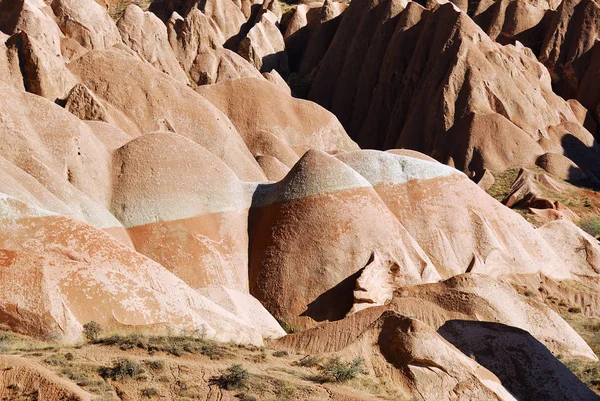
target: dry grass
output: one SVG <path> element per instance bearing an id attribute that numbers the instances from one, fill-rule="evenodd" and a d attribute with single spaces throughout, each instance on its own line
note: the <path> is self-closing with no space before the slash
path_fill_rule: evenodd
<path id="1" fill-rule="evenodd" d="M 178 336 L 157 336 L 146 333 L 125 333 L 113 332 L 92 342 L 88 342 L 74 347 L 41 341 L 10 333 L 4 333 L 0 336 L 1 352 L 15 353 L 45 366 L 60 376 L 73 382 L 102 401 L 158 399 L 196 399 L 206 394 L 207 386 L 211 385 L 209 379 L 220 375 L 233 365 L 242 365 L 247 376 L 243 378 L 241 388 L 232 388 L 229 395 L 243 400 L 280 401 L 306 399 L 325 399 L 331 389 L 308 379 L 321 371 L 315 366 L 299 366 L 300 355 L 270 348 L 232 343 L 217 343 L 192 333 Z M 404 399 L 393 396 L 393 388 L 378 387 L 379 379 L 365 374 L 358 379 L 344 383 L 333 383 L 326 386 L 352 386 L 358 394 L 372 394 L 384 399 Z M 313 361 L 309 365 L 320 359 L 316 357 L 308 357 L 304 361 Z"/>
<path id="2" fill-rule="evenodd" d="M 510 192 L 512 185 L 516 179 L 521 168 L 512 168 L 504 172 L 493 174 L 495 179 L 494 185 L 488 189 L 487 193 L 494 198 L 500 202 L 502 202 Z"/>
<path id="3" fill-rule="evenodd" d="M 581 220 L 574 222 L 593 236 L 600 235 L 600 194 L 588 188 L 578 187 L 556 177 L 551 178 L 566 186 L 565 190 L 556 191 L 540 185 L 537 187 L 542 191 L 541 196 L 552 201 L 557 201 L 566 206 L 579 216 Z M 494 174 L 495 181 L 493 186 L 486 192 L 500 202 L 505 199 L 510 192 L 512 186 L 518 175 L 520 168 L 512 168 L 504 172 Z M 546 222 L 541 220 L 524 209 L 513 208 L 513 210 L 518 213 L 535 226 L 540 226 Z M 544 170 L 536 166 L 531 166 L 526 168 L 536 173 L 544 173 Z"/>
<path id="4" fill-rule="evenodd" d="M 16 354 L 25 352 L 42 351 L 53 350 L 57 349 L 60 345 L 59 343 L 52 340 L 41 340 L 6 331 L 0 331 L 0 354 Z"/>
<path id="5" fill-rule="evenodd" d="M 588 344 L 597 355 L 600 355 L 600 319 L 586 317 L 579 313 L 568 313 L 560 313 L 566 321 L 575 329 Z M 574 359 L 568 359 L 562 361 L 577 377 L 596 393 L 600 395 L 600 362 L 585 361 Z"/>
<path id="6" fill-rule="evenodd" d="M 581 313 L 581 307 L 578 305 L 571 305 L 566 301 L 553 296 L 549 296 L 544 300 L 550 307 L 559 313 L 564 320 L 584 339 L 596 355 L 600 355 L 600 319 L 588 317 Z M 600 362 L 588 361 L 571 358 L 566 358 L 559 355 L 556 357 L 562 361 L 579 379 L 600 396 Z M 565 286 L 565 281 L 560 283 Z"/>
<path id="7" fill-rule="evenodd" d="M 132 4 L 135 4 L 145 11 L 148 9 L 152 2 L 152 0 L 120 0 L 115 4 L 109 6 L 108 11 L 109 15 L 115 20 L 120 19 L 124 12 L 127 7 Z"/>

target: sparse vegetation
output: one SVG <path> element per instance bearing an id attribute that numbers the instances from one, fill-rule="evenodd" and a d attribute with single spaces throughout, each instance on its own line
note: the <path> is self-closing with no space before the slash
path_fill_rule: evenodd
<path id="1" fill-rule="evenodd" d="M 97 341 L 98 338 L 100 334 L 103 330 L 102 326 L 98 323 L 94 321 L 91 321 L 83 325 L 83 333 L 85 337 L 88 341 L 93 342 Z"/>
<path id="2" fill-rule="evenodd" d="M 121 0 L 114 5 L 113 5 L 108 8 L 108 13 L 115 21 L 121 18 L 127 7 L 132 4 L 135 4 L 141 8 L 145 11 L 147 10 L 152 2 L 152 0 Z"/>
<path id="3" fill-rule="evenodd" d="M 584 231 L 595 238 L 598 238 L 600 235 L 600 218 L 596 217 L 589 218 L 583 219 L 577 222 L 577 225 Z"/>
<path id="4" fill-rule="evenodd" d="M 308 368 L 316 366 L 321 362 L 321 358 L 317 357 L 319 356 L 314 356 L 308 355 L 303 358 L 297 362 L 297 365 L 303 367 L 308 367 Z"/>
<path id="5" fill-rule="evenodd" d="M 317 67 L 307 75 L 301 75 L 297 73 L 291 73 L 288 78 L 287 81 L 288 86 L 291 88 L 292 96 L 302 99 L 307 99 L 310 88 L 315 77 L 317 72 Z"/>
<path id="6" fill-rule="evenodd" d="M 569 324 L 586 342 L 597 355 L 600 353 L 600 319 L 589 317 L 579 313 L 570 313 L 564 309 L 559 309 L 560 314 Z M 562 361 L 580 380 L 593 390 L 600 395 L 600 362 L 596 361 L 588 361 L 568 358 L 560 355 L 556 357 Z"/>
<path id="7" fill-rule="evenodd" d="M 157 352 L 165 352 L 171 355 L 177 356 L 181 356 L 187 353 L 199 353 L 206 356 L 214 360 L 223 359 L 227 354 L 225 346 L 214 341 L 205 339 L 203 335 L 199 332 L 191 332 L 184 335 L 174 336 L 147 336 L 140 334 L 121 335 L 117 334 L 96 340 L 96 344 L 109 345 L 116 345 L 123 350 L 130 350 L 136 348 L 146 350 L 151 356 Z"/>
<path id="8" fill-rule="evenodd" d="M 280 30 L 284 35 L 288 26 L 297 8 L 297 1 L 289 0 L 278 0 L 279 6 L 280 4 L 282 14 L 281 21 L 279 25 Z"/>
<path id="9" fill-rule="evenodd" d="M 205 392 L 204 383 L 196 383 L 198 371 L 194 368 L 209 363 L 207 358 L 193 358 L 177 362 L 173 347 L 184 353 L 189 352 L 225 356 L 232 359 L 231 366 L 210 381 L 224 389 L 238 391 L 237 399 L 249 401 L 254 400 L 268 400 L 289 401 L 307 398 L 323 382 L 343 382 L 355 376 L 356 362 L 345 362 L 339 359 L 325 360 L 317 356 L 310 355 L 286 368 L 286 362 L 276 359 L 289 356 L 288 351 L 271 349 L 254 345 L 233 343 L 225 344 L 203 339 L 202 333 L 190 332 L 175 336 L 154 336 L 137 333 L 109 333 L 105 338 L 100 334 L 96 340 L 73 346 L 56 344 L 55 348 L 47 347 L 47 343 L 11 333 L 0 332 L 0 342 L 27 344 L 29 349 L 36 350 L 27 354 L 29 358 L 48 367 L 62 377 L 73 382 L 103 401 L 114 401 L 127 398 L 150 399 L 164 399 L 166 393 L 174 399 L 189 400 L 198 398 Z M 352 380 L 350 386 L 386 399 L 392 389 L 377 390 L 378 379 L 370 385 L 360 383 L 369 383 L 369 376 L 362 376 L 357 380 Z M 258 370 L 269 372 L 265 374 L 250 374 L 247 368 L 258 363 L 266 364 Z M 150 355 L 165 351 L 161 356 L 147 357 L 143 349 Z M 123 348 L 132 352 L 124 357 Z M 243 366 L 236 361 L 245 361 Z M 303 384 L 297 380 L 308 380 Z"/>
<path id="10" fill-rule="evenodd" d="M 568 310 L 569 313 L 581 313 L 582 311 L 581 307 L 577 306 L 573 306 L 575 307 L 570 307 Z"/>
<path id="11" fill-rule="evenodd" d="M 364 372 L 364 358 L 358 357 L 348 362 L 343 362 L 340 357 L 336 355 L 329 359 L 324 364 L 320 366 L 321 374 L 313 377 L 313 380 L 320 382 L 347 382 L 357 377 L 357 375 Z"/>
<path id="12" fill-rule="evenodd" d="M 165 366 L 165 365 L 164 361 L 160 360 L 150 360 L 148 361 L 147 362 L 147 366 L 151 369 L 155 371 L 160 371 L 164 370 Z"/>
<path id="13" fill-rule="evenodd" d="M 146 387 L 148 388 L 143 388 L 140 392 L 141 396 L 147 398 L 152 398 L 158 395 L 159 394 L 157 390 L 155 388 L 151 387 Z"/>
<path id="14" fill-rule="evenodd" d="M 106 378 L 110 378 L 114 380 L 120 380 L 130 378 L 135 378 L 140 375 L 144 372 L 144 370 L 139 363 L 131 359 L 125 358 L 121 358 L 114 362 L 113 367 L 104 367 L 100 369 L 100 373 L 102 377 Z"/>
<path id="15" fill-rule="evenodd" d="M 220 376 L 214 380 L 220 387 L 229 390 L 239 389 L 245 386 L 250 376 L 249 372 L 240 364 L 233 364 Z"/>
<path id="16" fill-rule="evenodd" d="M 39 340 L 11 332 L 0 331 L 0 354 L 10 354 L 23 352 L 55 350 L 59 346 L 55 341 L 49 341 Z"/>
<path id="17" fill-rule="evenodd" d="M 291 334 L 295 333 L 299 331 L 297 328 L 291 326 L 286 322 L 282 320 L 278 319 L 277 320 L 277 321 L 279 324 L 287 334 Z"/>
<path id="18" fill-rule="evenodd" d="M 502 202 L 510 192 L 512 185 L 516 179 L 521 168 L 511 168 L 504 172 L 500 173 L 494 174 L 494 184 L 487 190 L 488 194 L 497 200 Z"/>

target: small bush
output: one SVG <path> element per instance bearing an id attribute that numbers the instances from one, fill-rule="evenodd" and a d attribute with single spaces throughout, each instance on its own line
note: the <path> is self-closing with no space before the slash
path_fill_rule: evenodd
<path id="1" fill-rule="evenodd" d="M 314 356 L 308 355 L 303 358 L 297 362 L 298 365 L 302 367 L 309 367 L 307 368 L 313 367 L 319 364 L 321 360 L 318 356 Z"/>
<path id="2" fill-rule="evenodd" d="M 91 321 L 83 325 L 83 329 L 84 329 L 83 333 L 87 340 L 91 342 L 93 342 L 97 340 L 99 335 L 103 330 L 100 324 L 94 321 Z"/>
<path id="3" fill-rule="evenodd" d="M 256 363 L 260 363 L 265 362 L 267 358 L 267 354 L 265 350 L 263 348 L 260 353 L 252 356 L 251 360 Z"/>
<path id="4" fill-rule="evenodd" d="M 110 378 L 115 380 L 122 379 L 131 378 L 135 378 L 144 372 L 143 368 L 135 361 L 126 358 L 122 358 L 117 360 L 112 367 L 104 367 L 100 369 L 100 375 L 105 378 Z"/>
<path id="5" fill-rule="evenodd" d="M 215 380 L 220 387 L 228 390 L 235 389 L 243 388 L 246 384 L 249 377 L 249 372 L 240 364 L 233 364 L 220 376 Z"/>
<path id="6" fill-rule="evenodd" d="M 281 350 L 273 352 L 273 356 L 276 357 L 282 357 L 287 356 L 290 354 L 286 351 L 284 350 Z"/>
<path id="7" fill-rule="evenodd" d="M 532 291 L 528 290 L 527 290 L 524 295 L 527 297 L 531 297 L 535 294 Z"/>
<path id="8" fill-rule="evenodd" d="M 141 390 L 140 392 L 142 396 L 142 397 L 149 398 L 153 398 L 153 397 L 158 395 L 158 391 L 155 388 L 149 387 Z"/>
<path id="9" fill-rule="evenodd" d="M 327 381 L 336 382 L 345 382 L 353 379 L 360 373 L 364 372 L 364 358 L 358 357 L 349 362 L 342 362 L 340 356 L 334 356 L 325 363 L 322 367 L 323 378 Z"/>
<path id="10" fill-rule="evenodd" d="M 160 371 L 164 370 L 165 366 L 165 365 L 164 361 L 156 359 L 155 360 L 151 360 L 147 361 L 147 366 L 156 371 Z"/>
<path id="11" fill-rule="evenodd" d="M 562 307 L 567 307 L 568 305 L 568 303 L 566 301 L 562 300 L 561 300 L 558 305 Z"/>
<path id="12" fill-rule="evenodd" d="M 218 344 L 214 342 L 209 342 L 202 345 L 200 349 L 200 354 L 207 356 L 212 360 L 218 360 L 222 359 L 225 355 L 225 351 L 223 347 Z"/>
<path id="13" fill-rule="evenodd" d="M 295 333 L 299 331 L 297 328 L 291 326 L 286 322 L 282 320 L 278 319 L 277 320 L 278 324 L 280 325 L 287 334 L 291 334 Z"/>
<path id="14" fill-rule="evenodd" d="M 577 306 L 573 307 L 570 307 L 568 310 L 568 312 L 573 313 L 581 313 L 582 311 L 581 307 Z"/>
<path id="15" fill-rule="evenodd" d="M 585 219 L 580 220 L 577 224 L 581 229 L 590 235 L 596 238 L 600 235 L 600 219 L 596 217 Z"/>

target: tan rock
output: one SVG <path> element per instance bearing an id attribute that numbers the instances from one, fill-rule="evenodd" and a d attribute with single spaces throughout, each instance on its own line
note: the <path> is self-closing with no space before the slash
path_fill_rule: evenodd
<path id="1" fill-rule="evenodd" d="M 567 102 L 552 93 L 548 71 L 535 58 L 533 52 L 519 44 L 504 46 L 497 45 L 464 13 L 459 11 L 450 3 L 427 10 L 412 1 L 405 7 L 399 2 L 386 3 L 386 7 L 376 7 L 377 1 L 358 1 L 352 3 L 343 16 L 336 34 L 312 83 L 309 98 L 332 111 L 360 146 L 371 148 L 408 148 L 421 151 L 472 176 L 480 176 L 484 170 L 501 171 L 516 165 L 532 165 L 540 155 L 549 152 L 562 152 L 580 166 L 595 173 L 598 150 L 592 146 L 593 137 L 580 123 Z"/>
<path id="2" fill-rule="evenodd" d="M 75 40 L 88 50 L 109 48 L 115 44 L 121 42 L 121 37 L 113 19 L 108 15 L 107 10 L 98 4 L 93 0 L 53 0 L 51 4 L 53 11 L 64 34 L 69 37 Z"/>
<path id="3" fill-rule="evenodd" d="M 287 55 L 285 51 L 285 43 L 282 35 L 277 26 L 277 16 L 269 10 L 262 9 L 259 13 L 254 24 L 247 34 L 240 41 L 237 51 L 243 58 L 253 64 L 256 68 L 262 72 L 269 72 L 273 70 L 278 70 L 285 78 L 289 73 L 289 68 Z"/>
<path id="4" fill-rule="evenodd" d="M 5 83 L 11 85 L 20 90 L 24 90 L 23 79 L 20 69 L 19 63 L 18 50 L 15 48 L 8 49 L 5 44 L 9 38 L 8 36 L 0 32 L 0 80 Z"/>
<path id="5" fill-rule="evenodd" d="M 351 168 L 331 156 L 319 151 L 311 150 L 304 155 L 282 181 L 268 186 L 259 187 L 253 197 L 253 208 L 250 215 L 250 292 L 276 317 L 295 327 L 309 327 L 320 321 L 342 319 L 352 308 L 356 280 L 368 270 L 375 250 L 389 262 L 384 278 L 397 286 L 403 283 L 419 283 L 439 280 L 438 274 L 419 246 L 394 217 L 367 181 Z M 294 276 L 293 282 L 288 278 Z"/>
<path id="6" fill-rule="evenodd" d="M 407 397 L 441 400 L 453 397 L 482 400 L 515 400 L 495 375 L 462 353 L 425 324 L 417 320 L 389 311 L 383 313 L 379 308 L 372 308 L 358 313 L 338 322 L 324 324 L 304 332 L 287 336 L 280 340 L 276 344 L 294 351 L 326 357 L 333 355 L 342 355 L 347 359 L 363 356 L 367 370 L 388 383 L 399 393 Z M 519 348 L 524 351 L 528 348 Z"/>
<path id="7" fill-rule="evenodd" d="M 111 212 L 127 229 L 136 250 L 160 263 L 193 288 L 200 288 L 212 285 L 220 285 L 243 292 L 248 293 L 248 253 L 247 220 L 251 194 L 228 167 L 220 159 L 192 141 L 174 133 L 151 133 L 137 138 L 118 149 L 114 156 L 114 173 Z"/>
<path id="8" fill-rule="evenodd" d="M 0 397 L 7 399 L 17 399 L 33 393 L 38 394 L 39 397 L 49 401 L 58 401 L 66 399 L 77 401 L 88 401 L 93 399 L 92 395 L 84 391 L 78 386 L 71 382 L 60 377 L 55 373 L 48 369 L 34 362 L 18 356 L 4 355 L 0 357 L 0 368 L 3 373 L 0 377 Z"/>
<path id="9" fill-rule="evenodd" d="M 224 80 L 228 80 L 251 77 L 256 78 L 261 78 L 260 72 L 240 56 L 230 50 L 219 48 L 198 54 L 194 62 L 189 71 L 190 78 L 199 85 L 213 84 Z"/>
<path id="10" fill-rule="evenodd" d="M 27 91 L 47 98 L 53 101 L 59 99 L 63 99 L 77 82 L 76 78 L 70 73 L 61 57 L 47 51 L 43 44 L 38 42 L 23 31 L 21 31 L 10 38 L 7 42 L 8 50 L 13 54 L 17 54 L 22 73 L 24 86 Z"/>
<path id="11" fill-rule="evenodd" d="M 291 89 L 286 82 L 276 70 L 271 70 L 273 71 L 262 73 L 263 77 L 267 79 L 270 82 L 276 85 L 285 92 L 290 95 L 291 95 Z"/>
<path id="12" fill-rule="evenodd" d="M 0 13 L 0 30 L 9 35 L 24 31 L 30 37 L 35 39 L 46 52 L 57 56 L 61 54 L 60 49 L 60 42 L 62 35 L 61 31 L 52 17 L 52 10 L 48 7 L 46 3 L 40 0 L 23 0 L 3 3 Z"/>
<path id="13" fill-rule="evenodd" d="M 452 321 L 488 321 L 522 329 L 528 332 L 545 346 L 556 356 L 561 355 L 597 361 L 596 355 L 579 335 L 535 293 L 528 297 L 522 296 L 508 283 L 481 274 L 465 274 L 456 276 L 442 282 L 396 289 L 393 300 L 385 307 L 403 315 L 410 316 L 427 324 L 435 330 Z"/>
<path id="14" fill-rule="evenodd" d="M 75 218 L 101 228 L 117 227 L 121 225 L 106 209 L 110 202 L 111 159 L 103 145 L 83 122 L 53 102 L 38 96 L 22 92 L 0 83 L 0 87 L 5 96 L 0 99 L 0 111 L 4 117 L 4 123 L 0 125 L 1 139 L 0 154 L 8 161 L 33 177 L 47 189 L 36 197 L 41 201 L 40 206 L 45 209 Z M 51 199 L 59 198 L 63 205 L 60 209 L 55 208 Z M 7 186 L 2 191 L 7 194 Z M 19 197 L 23 201 L 30 201 Z"/>
<path id="15" fill-rule="evenodd" d="M 144 132 L 152 132 L 162 128 L 162 121 L 167 120 L 176 132 L 193 140 L 222 159 L 241 179 L 249 181 L 260 181 L 266 179 L 229 119 L 214 106 L 191 89 L 145 63 L 121 51 L 114 49 L 103 51 L 92 51 L 69 65 L 70 70 L 79 76 L 83 83 L 99 97 L 119 110 L 138 126 Z M 133 103 L 139 107 L 130 107 Z"/>
<path id="16" fill-rule="evenodd" d="M 467 355 L 471 355 L 483 366 L 493 372 L 516 399 L 580 400 L 594 400 L 598 397 L 539 342 L 526 331 L 497 323 L 464 321 L 452 321 L 445 324 L 438 332 L 443 337 Z M 516 379 L 514 372 L 521 369 L 528 369 L 529 375 L 520 375 Z"/>
<path id="17" fill-rule="evenodd" d="M 183 83 L 188 84 L 187 76 L 180 66 L 173 51 L 170 46 L 166 27 L 160 19 L 150 12 L 145 12 L 136 5 L 131 3 L 126 9 L 123 15 L 116 24 L 118 28 L 124 43 L 156 68 Z"/>
<path id="18" fill-rule="evenodd" d="M 227 115 L 233 123 L 255 155 L 260 154 L 280 157 L 276 154 L 256 152 L 255 142 L 262 136 L 261 132 L 269 133 L 273 135 L 286 145 L 294 150 L 300 155 L 310 148 L 328 151 L 357 149 L 356 145 L 350 140 L 342 127 L 333 115 L 317 105 L 307 101 L 294 98 L 280 90 L 277 86 L 262 79 L 245 78 L 243 79 L 224 81 L 216 85 L 199 87 L 197 91 Z M 291 167 L 286 160 L 281 159 L 284 163 Z M 262 148 L 263 152 L 267 150 Z"/>
<path id="19" fill-rule="evenodd" d="M 66 100 L 65 109 L 82 120 L 109 121 L 108 112 L 99 99 L 83 84 L 78 84 L 74 86 Z"/>
<path id="20" fill-rule="evenodd" d="M 477 183 L 484 191 L 486 191 L 492 187 L 495 182 L 495 179 L 492 173 L 488 170 L 484 170 L 483 176 L 481 177 Z"/>
<path id="21" fill-rule="evenodd" d="M 561 179 L 575 184 L 596 183 L 599 181 L 592 175 L 591 179 L 587 176 L 585 172 L 580 169 L 574 162 L 562 155 L 554 153 L 546 153 L 537 159 L 536 164 L 550 174 Z"/>

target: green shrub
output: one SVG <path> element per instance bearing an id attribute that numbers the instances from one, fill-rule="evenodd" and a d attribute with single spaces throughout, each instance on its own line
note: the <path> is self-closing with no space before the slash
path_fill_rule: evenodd
<path id="1" fill-rule="evenodd" d="M 280 325 L 287 334 L 291 334 L 295 333 L 299 331 L 297 328 L 291 326 L 286 322 L 280 319 L 277 319 L 278 324 Z"/>
<path id="2" fill-rule="evenodd" d="M 364 372 L 364 358 L 358 357 L 348 362 L 342 362 L 340 356 L 334 356 L 325 363 L 322 367 L 323 378 L 327 381 L 336 382 L 345 382 L 353 379 L 360 373 Z"/>
<path id="3" fill-rule="evenodd" d="M 122 358 L 117 360 L 112 367 L 104 367 L 100 369 L 100 375 L 105 378 L 110 378 L 115 380 L 122 379 L 131 378 L 135 378 L 144 372 L 144 370 L 138 362 L 126 358 Z"/>
<path id="4" fill-rule="evenodd" d="M 87 340 L 93 342 L 97 340 L 99 335 L 103 330 L 100 324 L 94 321 L 91 321 L 83 325 L 83 333 Z"/>
<path id="5" fill-rule="evenodd" d="M 600 235 L 600 219 L 596 217 L 592 217 L 594 218 L 589 218 L 580 220 L 577 224 L 581 229 L 590 235 L 596 238 Z"/>
<path id="6" fill-rule="evenodd" d="M 233 364 L 220 376 L 216 380 L 217 384 L 222 388 L 229 390 L 243 388 L 246 384 L 249 377 L 249 372 L 240 364 Z"/>
<path id="7" fill-rule="evenodd" d="M 276 357 L 282 357 L 287 356 L 290 354 L 286 351 L 284 350 L 281 350 L 273 352 L 273 356 Z"/>
<path id="8" fill-rule="evenodd" d="M 577 306 L 573 307 L 570 307 L 568 310 L 568 312 L 573 313 L 581 313 L 582 311 L 581 307 Z"/>

